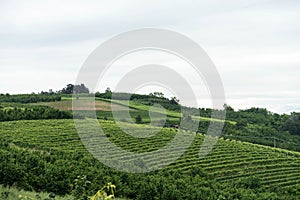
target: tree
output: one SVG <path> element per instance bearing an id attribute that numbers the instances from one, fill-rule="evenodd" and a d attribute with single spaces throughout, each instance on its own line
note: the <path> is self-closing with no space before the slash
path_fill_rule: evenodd
<path id="1" fill-rule="evenodd" d="M 73 92 L 73 93 L 78 94 L 89 93 L 89 89 L 83 84 L 79 84 L 81 85 L 74 85 Z"/>
<path id="2" fill-rule="evenodd" d="M 142 122 L 142 117 L 139 115 L 135 118 L 136 122 L 137 124 L 138 122 L 138 124 Z"/>
<path id="3" fill-rule="evenodd" d="M 171 105 L 172 104 L 178 105 L 179 103 L 179 99 L 175 98 L 177 97 L 172 97 L 170 101 Z"/>
<path id="4" fill-rule="evenodd" d="M 164 98 L 164 94 L 161 92 L 156 92 L 148 94 L 151 96 L 154 96 L 160 98 Z"/>
<path id="5" fill-rule="evenodd" d="M 107 89 L 106 88 L 105 93 L 99 93 L 99 92 L 94 95 L 97 97 L 108 99 L 111 99 L 112 97 L 112 92 L 110 88 L 108 86 Z"/>
<path id="6" fill-rule="evenodd" d="M 234 111 L 234 109 L 232 107 L 225 103 L 223 106 L 223 107 L 226 112 L 230 111 Z"/>
<path id="7" fill-rule="evenodd" d="M 245 128 L 248 124 L 246 119 L 239 119 L 237 122 L 236 126 L 239 128 Z"/>
<path id="8" fill-rule="evenodd" d="M 68 84 L 67 86 L 60 91 L 60 93 L 67 94 L 71 94 L 76 93 L 74 94 L 82 93 L 80 94 L 85 93 L 89 93 L 89 89 L 83 84 L 78 85 Z"/>
<path id="9" fill-rule="evenodd" d="M 73 93 L 74 85 L 72 84 L 68 84 L 66 87 L 61 90 L 61 93 L 66 94 L 72 94 Z"/>
<path id="10" fill-rule="evenodd" d="M 300 135 L 300 113 L 293 112 L 290 117 L 286 120 L 283 126 L 283 130 L 289 131 L 290 134 L 295 135 Z"/>
<path id="11" fill-rule="evenodd" d="M 110 94 L 113 92 L 111 90 L 108 86 L 107 89 L 106 88 L 105 93 Z"/>
<path id="12" fill-rule="evenodd" d="M 98 90 L 95 94 L 95 97 L 101 97 L 101 94 Z"/>
<path id="13" fill-rule="evenodd" d="M 48 93 L 50 94 L 54 94 L 55 92 L 51 89 L 50 88 Z"/>

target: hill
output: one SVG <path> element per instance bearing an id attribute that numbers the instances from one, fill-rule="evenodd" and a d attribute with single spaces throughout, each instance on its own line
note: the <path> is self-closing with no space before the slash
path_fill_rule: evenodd
<path id="1" fill-rule="evenodd" d="M 228 105 L 224 105 L 224 109 L 226 110 L 226 116 L 225 125 L 221 136 L 227 139 L 237 140 L 274 147 L 276 147 L 300 152 L 300 114 L 298 113 L 285 114 L 279 115 L 280 114 L 270 112 L 263 108 L 253 108 L 236 111 Z M 116 93 L 114 96 L 115 99 L 110 99 L 111 95 L 104 93 L 99 93 L 96 98 L 95 104 L 96 114 L 99 119 L 103 119 L 114 120 L 113 115 L 111 110 L 113 105 L 114 110 L 120 110 L 120 112 L 129 106 L 130 110 L 129 111 L 134 122 L 138 115 L 142 118 L 141 123 L 151 123 L 149 109 L 153 113 L 152 118 L 154 118 L 154 124 L 161 125 L 162 114 L 166 114 L 166 120 L 164 124 L 165 127 L 171 127 L 175 125 L 179 125 L 182 118 L 186 120 L 189 116 L 194 121 L 199 121 L 198 132 L 206 134 L 210 121 L 218 122 L 220 120 L 218 119 L 211 118 L 212 109 L 208 108 L 191 108 L 180 105 L 178 101 L 173 101 L 167 98 L 150 95 L 143 95 L 123 93 Z M 66 97 L 62 97 L 62 101 L 36 103 L 32 105 L 44 105 L 53 107 L 63 111 L 72 109 L 71 95 Z M 152 109 L 155 104 L 161 104 L 165 110 L 161 109 Z M 127 121 L 128 119 L 123 118 L 122 121 Z M 130 99 L 129 104 L 125 99 Z"/>
<path id="2" fill-rule="evenodd" d="M 76 130 L 71 112 L 72 106 L 72 96 L 56 94 L 28 95 L 0 95 L 0 184 L 7 186 L 13 186 L 21 189 L 48 192 L 53 192 L 57 195 L 66 195 L 74 192 L 75 184 L 74 180 L 79 176 L 86 176 L 90 184 L 81 191 L 89 195 L 95 194 L 101 186 L 111 182 L 117 186 L 116 196 L 132 199 L 261 199 L 298 199 L 300 192 L 300 137 L 297 132 L 299 123 L 298 113 L 278 115 L 261 108 L 254 108 L 236 111 L 228 105 L 223 106 L 227 113 L 226 121 L 211 118 L 212 109 L 182 107 L 175 98 L 168 99 L 162 96 L 119 93 L 114 97 L 105 94 L 98 94 L 95 103 L 95 111 L 99 122 L 109 141 L 126 151 L 140 153 L 153 152 L 171 143 L 177 134 L 193 139 L 191 145 L 179 158 L 172 162 L 176 155 L 172 150 L 162 157 L 149 157 L 145 160 L 133 163 L 139 168 L 150 169 L 162 166 L 168 162 L 173 163 L 160 170 L 142 174 L 133 174 L 117 171 L 106 166 L 92 156 L 83 145 Z M 225 126 L 221 135 L 213 149 L 206 157 L 199 159 L 199 152 L 210 122 L 219 123 L 224 122 Z M 121 118 L 123 128 L 136 133 L 159 132 L 148 138 L 137 138 L 125 133 L 116 123 L 113 116 L 112 109 L 120 113 L 129 108 L 130 118 Z M 183 120 L 187 120 L 191 123 L 199 122 L 198 132 L 185 131 L 184 127 L 174 128 Z M 74 117 L 82 122 L 90 121 L 79 112 L 86 112 L 91 105 L 82 106 Z M 111 163 L 117 159 L 131 161 L 132 157 L 111 152 Z M 75 97 L 81 101 L 90 95 L 86 94 Z M 94 133 L 87 130 L 88 137 Z M 162 120 L 165 113 L 167 121 Z M 131 120 L 139 124 L 129 123 Z M 164 107 L 154 107 L 158 104 Z M 164 125 L 162 129 L 156 126 Z"/>
<path id="3" fill-rule="evenodd" d="M 190 147 L 177 161 L 161 171 L 137 176 L 114 171 L 92 158 L 81 143 L 72 120 L 37 120 L 32 121 L 24 121 L 2 122 L 0 132 L 1 142 L 1 183 L 18 186 L 27 189 L 32 189 L 65 194 L 69 193 L 69 186 L 76 177 L 81 174 L 86 174 L 95 184 L 91 186 L 91 192 L 106 182 L 113 181 L 119 190 L 118 195 L 134 198 L 141 194 L 136 185 L 131 186 L 135 180 L 135 184 L 146 185 L 145 181 L 151 176 L 155 181 L 161 175 L 169 177 L 165 174 L 175 173 L 185 186 L 179 190 L 182 194 L 188 187 L 188 181 L 197 175 L 205 184 L 208 180 L 218 184 L 214 195 L 219 195 L 228 192 L 228 187 L 236 187 L 240 194 L 246 189 L 248 193 L 255 194 L 258 190 L 262 193 L 268 193 L 279 198 L 283 191 L 292 191 L 283 196 L 289 195 L 293 198 L 293 191 L 298 191 L 300 176 L 300 153 L 243 142 L 219 139 L 217 144 L 209 155 L 203 159 L 199 159 L 199 150 L 205 136 L 198 134 Z M 127 151 L 139 152 L 152 151 L 156 150 L 167 144 L 177 134 L 183 134 L 175 129 L 163 128 L 158 135 L 145 139 L 139 139 L 127 135 L 112 121 L 99 120 L 102 126 L 109 135 L 110 140 Z M 149 165 L 161 165 L 161 158 L 149 160 Z M 144 130 L 144 125 L 136 125 L 134 129 Z M 165 180 L 167 185 L 175 186 L 170 180 Z M 158 182 L 151 182 L 156 189 Z M 152 193 L 153 197 L 160 194 Z M 199 187 L 199 193 L 204 191 Z M 131 124 L 127 128 L 133 128 Z M 173 153 L 170 152 L 170 159 Z"/>

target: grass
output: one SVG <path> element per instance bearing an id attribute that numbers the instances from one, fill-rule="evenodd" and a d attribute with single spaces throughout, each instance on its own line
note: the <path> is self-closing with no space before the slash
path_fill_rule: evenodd
<path id="1" fill-rule="evenodd" d="M 141 111 L 145 111 L 148 113 L 151 107 L 152 106 L 141 104 L 140 102 L 136 101 L 130 101 L 128 105 L 128 101 L 120 100 L 111 100 L 100 98 L 96 98 L 96 100 L 108 102 L 112 102 L 112 103 L 120 105 L 125 106 L 129 106 L 129 108 L 134 109 Z M 171 118 L 179 120 L 180 117 L 182 117 L 181 113 L 176 111 L 167 110 L 157 109 L 154 108 L 154 111 L 161 114 L 166 114 L 168 118 L 173 119 Z M 227 120 L 223 120 L 211 118 L 204 117 L 198 116 L 192 116 L 193 119 L 207 121 L 225 122 L 225 121 L 235 125 L 236 123 L 235 121 Z"/>
<path id="2" fill-rule="evenodd" d="M 49 193 L 45 193 L 41 192 L 37 193 L 38 192 L 33 192 L 21 190 L 18 189 L 13 187 L 7 188 L 9 187 L 5 187 L 2 185 L 0 185 L 0 199 L 3 200 L 16 200 L 21 199 L 20 197 L 37 200 L 40 199 L 45 199 L 49 197 Z M 59 196 L 55 196 L 55 200 L 73 200 L 73 197 L 72 197 L 68 195 L 63 197 Z"/>
<path id="3" fill-rule="evenodd" d="M 43 105 L 53 107 L 60 110 L 72 110 L 72 103 L 71 99 L 66 99 L 62 101 L 50 102 L 43 102 L 35 103 L 32 105 Z M 95 101 L 95 109 L 98 110 L 107 111 L 111 111 L 112 109 L 112 105 L 114 110 L 124 110 L 126 107 L 119 105 L 115 104 L 111 105 L 111 103 L 103 101 Z M 89 110 L 92 108 L 94 108 L 93 105 L 92 101 L 88 102 L 85 100 L 81 101 L 86 104 L 78 108 L 76 109 L 78 110 Z"/>
<path id="4" fill-rule="evenodd" d="M 49 197 L 49 193 L 39 192 L 33 192 L 22 190 L 12 187 L 5 187 L 2 185 L 0 185 L 0 199 L 3 200 L 18 200 L 23 198 L 21 198 L 19 197 L 23 197 L 24 200 L 27 197 L 28 200 L 41 200 L 48 199 Z M 55 200 L 74 200 L 74 197 L 70 195 L 62 196 L 58 196 L 56 195 L 54 199 Z M 127 200 L 129 199 L 119 198 L 115 198 L 115 200 Z"/>
<path id="5" fill-rule="evenodd" d="M 179 124 L 179 118 L 182 116 L 180 112 L 155 108 L 148 105 L 144 105 L 137 101 L 130 101 L 128 106 L 128 102 L 123 100 L 111 100 L 100 98 L 95 98 L 95 109 L 98 117 L 102 119 L 105 118 L 112 120 L 113 119 L 112 110 L 117 111 L 122 111 L 129 107 L 129 110 L 133 121 L 139 114 L 142 118 L 144 123 L 149 123 L 151 122 L 149 114 L 149 110 L 152 109 L 151 112 L 156 113 L 156 115 L 166 115 L 167 119 L 175 124 Z M 62 101 L 54 102 L 41 102 L 35 104 L 50 106 L 62 110 L 72 110 L 72 97 L 62 97 Z M 222 120 L 204 117 L 198 116 L 192 116 L 192 119 L 205 121 L 228 122 L 234 125 L 237 123 L 229 120 Z M 93 105 L 89 103 L 86 107 L 84 106 L 77 110 L 89 110 Z M 159 121 L 160 119 L 153 119 Z M 83 98 L 85 97 L 80 97 Z"/>

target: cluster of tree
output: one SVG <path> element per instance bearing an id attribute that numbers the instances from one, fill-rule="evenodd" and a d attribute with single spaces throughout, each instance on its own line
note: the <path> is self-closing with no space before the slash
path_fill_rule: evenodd
<path id="1" fill-rule="evenodd" d="M 45 102 L 60 101 L 61 99 L 61 95 L 53 94 L 20 94 L 16 95 L 4 94 L 0 94 L 0 102 L 6 102 L 23 103 L 28 103 Z"/>
<path id="2" fill-rule="evenodd" d="M 78 85 L 68 84 L 67 86 L 58 92 L 58 93 L 65 94 L 87 94 L 89 93 L 89 89 L 83 84 Z"/>
<path id="3" fill-rule="evenodd" d="M 294 112 L 289 115 L 287 114 L 281 114 L 273 113 L 264 108 L 251 108 L 249 109 L 241 110 L 237 111 L 231 110 L 227 110 L 226 114 L 226 118 L 229 120 L 235 121 L 237 122 L 237 126 L 241 128 L 253 125 L 256 125 L 268 127 L 276 130 L 277 131 L 283 133 L 281 132 L 288 131 L 290 134 L 295 135 L 300 135 L 300 113 L 298 113 Z"/>
<path id="4" fill-rule="evenodd" d="M 222 135 L 226 138 L 244 141 L 269 146 L 292 150 L 296 151 L 300 151 L 300 144 L 299 146 L 300 139 L 299 135 L 300 127 L 300 119 L 297 120 L 297 113 L 292 113 L 291 115 L 283 114 L 281 115 L 267 111 L 266 109 L 258 108 L 251 108 L 251 109 L 236 111 L 227 111 L 227 119 L 231 120 L 236 122 L 236 124 L 229 123 L 225 123 Z"/>
<path id="5" fill-rule="evenodd" d="M 224 109 L 226 110 L 226 120 L 221 137 L 254 143 L 274 147 L 282 148 L 296 151 L 300 151 L 300 113 L 293 113 L 290 115 L 273 113 L 264 108 L 253 108 L 235 111 L 233 108 L 228 105 L 224 105 Z M 211 122 L 207 120 L 201 120 L 199 121 L 195 118 L 190 117 L 199 115 L 206 118 L 210 118 L 212 112 L 224 112 L 221 110 L 215 110 L 208 108 L 193 108 L 182 106 L 180 112 L 188 113 L 183 119 L 187 127 L 181 126 L 180 129 L 188 129 L 199 123 L 198 132 L 206 134 L 209 126 L 210 126 Z M 136 110 L 131 110 L 130 113 L 135 122 L 142 123 L 150 123 L 149 113 L 148 111 Z M 150 104 L 144 100 L 151 99 L 151 95 L 143 95 L 123 93 L 117 93 L 120 100 L 127 95 L 126 99 L 131 98 L 140 103 Z M 166 127 L 173 127 L 181 124 L 181 118 L 176 118 L 173 116 L 167 116 L 166 122 L 162 124 Z M 113 117 L 110 111 L 97 111 L 97 116 L 103 120 L 104 115 L 108 119 L 113 120 Z M 217 127 L 220 122 L 214 121 L 215 126 L 211 126 L 212 128 Z M 158 103 L 161 98 L 159 98 L 154 100 Z M 139 119 L 138 115 L 141 115 L 142 120 Z M 168 107 L 161 103 L 164 107 Z"/>
<path id="6" fill-rule="evenodd" d="M 25 107 L 6 107 L 0 108 L 0 121 L 4 121 L 25 120 L 46 119 L 70 119 L 73 117 L 70 111 L 61 111 L 57 109 L 51 107 L 43 106 L 27 106 Z"/>
<path id="7" fill-rule="evenodd" d="M 83 84 L 76 85 L 72 84 L 67 84 L 64 88 L 58 91 L 53 91 L 53 89 L 49 89 L 49 91 L 41 91 L 40 94 L 44 94 L 48 95 L 51 94 L 49 95 L 58 94 L 87 94 L 89 93 L 89 89 Z"/>
<path id="8" fill-rule="evenodd" d="M 146 105 L 150 105 L 159 104 L 165 108 L 166 109 L 171 110 L 180 111 L 180 109 L 179 100 L 175 97 L 173 97 L 169 99 L 165 97 L 163 93 L 159 92 L 150 93 L 149 95 L 136 94 L 117 92 L 112 92 L 108 87 L 105 92 L 106 93 L 95 92 L 95 97 L 107 99 L 120 100 L 127 100 L 136 101 L 142 104 Z"/>
<path id="9" fill-rule="evenodd" d="M 276 147 L 296 151 L 300 151 L 300 113 L 292 113 L 291 115 L 283 114 L 281 115 L 269 112 L 267 109 L 261 108 L 252 108 L 244 110 L 235 111 L 230 107 L 226 105 L 225 107 L 227 116 L 221 136 L 227 139 L 237 140 L 274 147 Z M 205 120 L 201 120 L 199 121 L 188 116 L 197 115 L 203 117 L 210 118 L 211 116 L 212 109 L 206 109 L 202 108 L 200 109 L 184 107 L 182 109 L 191 115 L 183 117 L 186 126 L 190 126 L 191 127 L 199 123 L 198 132 L 206 134 L 211 123 L 212 122 Z M 169 121 L 164 126 L 170 127 L 180 123 L 181 117 L 180 119 Z M 215 126 L 211 126 L 211 128 L 218 127 L 221 122 L 213 121 Z M 183 129 L 189 129 L 189 127 L 180 126 Z M 222 111 L 214 110 L 216 112 L 220 112 Z"/>
<path id="10" fill-rule="evenodd" d="M 5 102 L 24 103 L 31 103 L 44 102 L 61 101 L 61 95 L 64 94 L 87 94 L 89 93 L 89 89 L 83 84 L 77 85 L 69 84 L 64 88 L 56 92 L 55 92 L 51 89 L 48 91 L 42 91 L 38 94 L 33 93 L 29 94 L 23 94 L 11 95 L 8 93 L 4 94 L 0 94 L 0 102 Z"/>
<path id="11" fill-rule="evenodd" d="M 48 154 L 46 148 L 42 151 L 29 151 L 24 148 L 16 148 L 8 141 L 0 139 L 0 184 L 7 186 L 14 186 L 28 190 L 52 192 L 61 195 L 70 194 L 76 185 L 76 180 L 79 175 L 86 175 L 86 180 L 90 181 L 88 185 L 84 184 L 85 194 L 90 197 L 100 189 L 98 188 L 111 181 L 116 187 L 115 196 L 132 199 L 147 200 L 153 200 L 157 199 L 166 200 L 172 199 L 176 200 L 185 199 L 254 199 L 297 199 L 300 191 L 300 186 L 290 189 L 273 188 L 269 189 L 263 188 L 258 178 L 253 177 L 240 179 L 231 183 L 222 183 L 214 181 L 212 177 L 208 176 L 203 170 L 196 168 L 184 172 L 177 170 L 162 170 L 145 174 L 137 174 L 123 173 L 109 168 L 93 158 L 89 155 L 78 152 L 67 153 L 63 151 L 52 150 Z M 16 145 L 22 146 L 22 142 Z"/>
<path id="12" fill-rule="evenodd" d="M 213 112 L 217 114 L 220 112 L 226 111 L 226 119 L 229 120 L 237 122 L 241 124 L 254 124 L 273 125 L 279 128 L 282 127 L 283 124 L 289 115 L 285 115 L 287 114 L 280 115 L 276 113 L 273 113 L 264 108 L 255 108 L 255 107 L 248 109 L 235 111 L 233 108 L 226 104 L 225 103 L 223 110 L 220 110 L 208 108 L 194 108 L 192 107 L 182 106 L 182 110 L 190 114 L 190 115 L 199 116 L 207 118 L 210 118 Z"/>
<path id="13" fill-rule="evenodd" d="M 292 150 L 300 151 L 300 144 L 299 146 L 300 138 L 300 113 L 293 112 L 291 115 L 285 114 L 281 114 L 273 113 L 264 108 L 257 108 L 253 107 L 249 109 L 240 110 L 236 111 L 230 106 L 225 104 L 223 109 L 226 110 L 226 120 L 227 120 L 223 129 L 222 136 L 226 138 L 244 141 L 259 144 L 287 149 Z M 183 107 L 183 110 L 187 112 L 191 115 L 197 115 L 203 117 L 210 118 L 212 112 L 223 112 L 220 110 L 215 110 L 208 108 L 195 108 Z M 210 122 L 206 121 L 200 121 L 200 123 L 198 131 L 202 133 L 206 133 Z M 236 124 L 231 123 L 227 121 L 236 122 Z"/>
<path id="14" fill-rule="evenodd" d="M 283 130 L 290 131 L 288 132 L 294 135 L 299 135 L 300 137 L 300 113 L 293 112 L 285 121 L 285 123 L 283 125 Z"/>

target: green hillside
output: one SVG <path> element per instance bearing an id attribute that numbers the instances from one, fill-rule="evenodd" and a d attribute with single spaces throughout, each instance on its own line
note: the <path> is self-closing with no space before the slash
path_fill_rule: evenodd
<path id="1" fill-rule="evenodd" d="M 7 141 L 2 146 L 1 150 L 2 160 L 13 151 L 16 155 L 19 154 L 27 155 L 25 152 L 38 155 L 41 163 L 37 164 L 38 171 L 33 171 L 21 161 L 17 160 L 11 163 L 11 168 L 7 170 L 7 163 L 1 162 L 2 175 L 0 181 L 4 183 L 7 179 L 3 175 L 18 169 L 23 169 L 25 174 L 29 173 L 33 180 L 25 180 L 21 177 L 14 177 L 14 181 L 11 181 L 6 184 L 13 183 L 25 187 L 35 189 L 39 189 L 43 188 L 49 192 L 53 191 L 53 187 L 47 186 L 47 182 L 52 182 L 60 179 L 54 179 L 50 176 L 61 176 L 62 182 L 54 184 L 58 187 L 54 191 L 60 194 L 68 193 L 68 191 L 60 191 L 64 188 L 69 188 L 73 178 L 82 173 L 88 173 L 91 179 L 97 179 L 103 173 L 113 175 L 118 188 L 122 191 L 130 185 L 130 179 L 122 179 L 123 173 L 117 173 L 104 166 L 98 161 L 94 160 L 81 143 L 72 120 L 38 120 L 36 121 L 24 121 L 2 122 L 0 132 L 1 141 Z M 199 152 L 204 136 L 198 133 L 189 149 L 174 163 L 163 169 L 161 173 L 171 171 L 175 171 L 180 174 L 190 174 L 196 169 L 200 170 L 203 177 L 207 177 L 221 184 L 232 184 L 242 186 L 253 179 L 250 185 L 254 182 L 258 184 L 250 187 L 255 190 L 268 191 L 275 191 L 281 188 L 293 189 L 299 187 L 300 181 L 300 153 L 242 142 L 219 139 L 217 144 L 211 153 L 203 159 L 199 159 Z M 140 139 L 132 137 L 122 132 L 114 122 L 110 121 L 100 120 L 101 127 L 109 134 L 110 140 L 127 151 L 140 152 L 154 151 L 162 147 L 172 140 L 175 134 L 183 134 L 174 129 L 167 128 L 163 129 L 155 136 L 145 139 Z M 143 131 L 145 125 L 128 125 L 128 129 L 138 130 Z M 160 165 L 161 159 L 151 159 L 149 161 L 149 165 Z M 88 163 L 92 161 L 94 168 L 83 163 L 82 159 Z M 53 172 L 47 172 L 46 166 L 52 168 Z M 63 166 L 59 166 L 60 159 L 64 160 Z M 111 182 L 111 178 L 105 177 L 100 177 L 104 179 Z M 126 194 L 125 192 L 120 192 L 119 195 Z M 170 159 L 172 156 L 172 152 L 170 152 Z M 42 185 L 37 186 L 36 182 Z M 193 133 L 189 133 L 193 137 Z M 78 165 L 77 169 L 74 165 Z M 45 182 L 45 186 L 41 183 Z"/>
<path id="2" fill-rule="evenodd" d="M 146 156 L 144 160 L 137 160 L 123 152 L 117 154 L 111 150 L 106 149 L 106 144 L 101 141 L 90 141 L 93 149 L 103 146 L 102 151 L 110 155 L 105 159 L 112 163 L 117 160 L 132 161 L 134 165 L 126 167 L 130 169 L 154 169 L 164 166 L 161 170 L 146 173 L 136 174 L 121 172 L 108 167 L 96 159 L 88 152 L 80 139 L 74 124 L 73 117 L 83 123 L 92 121 L 84 116 L 93 104 L 91 100 L 77 109 L 76 115 L 72 116 L 72 95 L 47 94 L 13 95 L 1 95 L 0 112 L 0 184 L 5 187 L 1 195 L 6 195 L 7 187 L 18 188 L 13 192 L 21 190 L 52 193 L 62 196 L 73 194 L 76 189 L 76 178 L 86 176 L 89 184 L 81 187 L 82 195 L 90 196 L 95 194 L 100 188 L 108 183 L 113 183 L 117 188 L 115 195 L 119 198 L 132 199 L 281 199 L 299 199 L 300 193 L 300 137 L 299 133 L 300 117 L 299 113 L 281 114 L 272 113 L 262 108 L 254 108 L 236 111 L 228 105 L 223 105 L 227 113 L 226 121 L 211 118 L 212 109 L 206 108 L 192 108 L 181 106 L 175 98 L 170 99 L 160 96 L 131 94 L 128 106 L 126 99 L 129 94 L 125 93 L 117 93 L 117 99 L 110 100 L 111 96 L 99 93 L 95 103 L 95 110 L 97 119 L 109 141 L 127 152 L 145 153 L 154 152 L 170 144 L 174 150 L 181 148 L 182 140 L 173 140 L 179 135 L 192 141 L 187 150 L 177 157 L 176 151 L 169 150 L 166 154 L 158 156 Z M 205 135 L 211 121 L 217 125 L 224 122 L 223 132 L 211 152 L 206 157 L 199 159 L 200 148 L 208 149 L 212 144 L 207 143 L 202 147 L 204 139 L 209 137 Z M 137 134 L 147 134 L 158 133 L 150 137 L 144 138 L 134 137 L 124 132 L 115 122 L 112 109 L 121 114 L 129 107 L 130 118 L 122 115 L 119 123 L 128 131 Z M 192 124 L 199 123 L 197 132 L 188 131 L 183 127 L 175 128 L 182 120 Z M 84 133 L 84 138 L 90 138 L 95 131 L 92 127 Z M 81 101 L 88 97 L 79 95 L 76 99 Z M 156 103 L 163 107 L 155 107 Z M 218 113 L 223 110 L 213 110 Z M 166 117 L 164 124 L 164 113 Z"/>
<path id="3" fill-rule="evenodd" d="M 222 135 L 226 139 L 238 140 L 258 144 L 286 149 L 300 152 L 300 113 L 284 114 L 280 115 L 276 113 L 272 113 L 262 108 L 253 108 L 235 111 L 230 106 L 226 105 L 226 118 Z M 170 103 L 170 99 L 154 97 L 147 95 L 141 95 L 133 94 L 134 99 L 130 100 L 128 105 L 127 101 L 123 100 L 124 96 L 130 95 L 126 93 L 117 93 L 119 98 L 113 100 L 105 98 L 101 98 L 97 97 L 95 102 L 96 114 L 99 119 L 115 120 L 111 110 L 113 105 L 115 112 L 123 112 L 124 109 L 129 106 L 129 111 L 133 122 L 137 116 L 141 116 L 141 123 L 150 123 L 151 121 L 149 111 L 152 107 L 152 120 L 154 120 L 154 124 L 163 125 L 166 127 L 171 127 L 175 125 L 179 125 L 181 118 L 186 119 L 190 116 L 191 121 L 199 121 L 198 132 L 202 133 L 206 133 L 210 122 L 222 122 L 218 119 L 211 118 L 212 109 L 206 108 L 190 108 L 183 106 L 182 107 L 184 114 L 181 113 L 182 111 Z M 40 102 L 32 105 L 44 105 L 53 107 L 61 110 L 61 112 L 72 110 L 72 99 L 69 95 L 68 97 L 62 97 L 62 101 L 54 102 Z M 153 109 L 152 106 L 157 103 L 160 104 L 161 102 L 165 109 Z M 166 114 L 166 119 L 165 123 L 162 123 L 163 114 Z M 125 122 L 129 120 L 125 117 L 121 120 Z"/>

